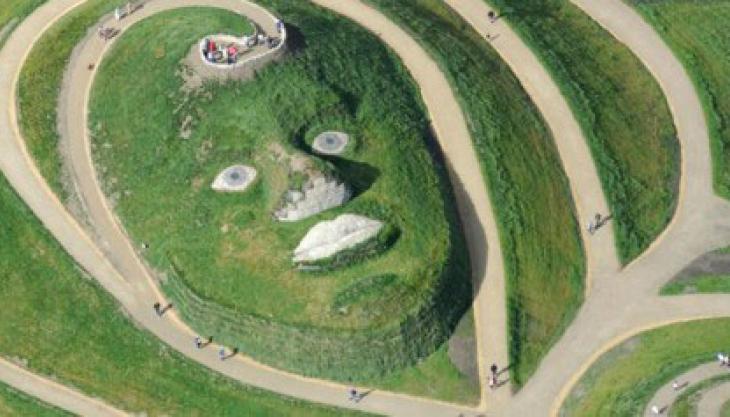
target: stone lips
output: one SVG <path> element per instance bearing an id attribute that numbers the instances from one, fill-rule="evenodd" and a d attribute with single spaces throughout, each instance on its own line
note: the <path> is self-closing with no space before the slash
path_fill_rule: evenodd
<path id="1" fill-rule="evenodd" d="M 213 190 L 224 192 L 241 192 L 247 189 L 250 184 L 254 181 L 257 175 L 257 171 L 252 167 L 244 165 L 234 165 L 227 168 L 220 173 L 218 175 L 211 186 Z"/>
<path id="2" fill-rule="evenodd" d="M 383 222 L 358 215 L 350 214 L 344 214 L 331 221 L 322 221 L 311 228 L 294 251 L 293 262 L 304 262 L 325 259 L 345 249 L 351 248 L 376 236 L 383 226 Z"/>

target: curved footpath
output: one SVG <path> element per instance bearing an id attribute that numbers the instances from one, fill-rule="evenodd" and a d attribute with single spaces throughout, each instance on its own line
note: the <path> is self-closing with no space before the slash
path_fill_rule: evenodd
<path id="1" fill-rule="evenodd" d="M 677 125 L 683 160 L 682 183 L 677 212 L 672 222 L 651 248 L 624 270 L 611 266 L 615 258 L 612 241 L 607 242 L 605 230 L 591 238 L 591 250 L 588 254 L 589 270 L 595 285 L 575 319 L 563 336 L 545 357 L 538 370 L 511 402 L 506 414 L 514 417 L 556 415 L 563 400 L 580 377 L 600 355 L 627 338 L 645 330 L 679 321 L 730 315 L 730 298 L 726 295 L 702 295 L 662 298 L 658 296 L 659 288 L 685 265 L 701 254 L 730 243 L 730 204 L 713 194 L 709 137 L 700 102 L 684 69 L 653 30 L 619 0 L 591 1 L 577 1 L 592 17 L 597 9 L 610 17 L 597 20 L 628 46 L 649 68 L 662 86 L 671 107 Z M 580 212 L 585 210 L 584 196 L 601 190 L 594 167 L 583 165 L 591 158 L 578 127 L 554 84 L 540 63 L 504 21 L 489 23 L 487 16 L 489 9 L 483 0 L 445 0 L 484 36 L 488 34 L 492 45 L 510 65 L 542 112 L 553 131 Z M 602 195 L 591 197 L 591 201 L 602 201 Z M 597 261 L 596 257 L 608 257 L 609 261 Z"/>
<path id="2" fill-rule="evenodd" d="M 697 416 L 702 417 L 720 417 L 720 413 L 724 404 L 730 401 L 730 382 L 720 384 L 716 387 L 704 392 L 697 406 Z"/>
<path id="3" fill-rule="evenodd" d="M 509 26 L 503 18 L 491 23 L 487 17 L 490 8 L 484 0 L 444 0 L 479 33 L 490 41 L 491 45 L 509 66 L 541 113 L 550 128 L 571 187 L 572 196 L 576 206 L 578 220 L 587 261 L 586 278 L 586 295 L 594 285 L 599 285 L 622 269 L 616 250 L 613 227 L 605 227 L 594 235 L 590 235 L 585 227 L 597 212 L 604 214 L 610 213 L 590 150 L 577 121 L 555 82 L 532 51 Z"/>
<path id="4" fill-rule="evenodd" d="M 507 404 L 508 390 L 501 388 L 484 400 L 478 410 L 410 396 L 376 391 L 356 406 L 347 401 L 343 386 L 325 381 L 309 379 L 263 366 L 241 357 L 222 364 L 211 350 L 197 351 L 190 342 L 193 333 L 172 314 L 160 320 L 149 307 L 161 297 L 102 198 L 99 215 L 106 216 L 113 233 L 105 236 L 111 254 L 123 253 L 127 259 L 114 257 L 121 275 L 88 237 L 48 188 L 26 151 L 17 127 L 15 94 L 19 69 L 38 35 L 82 0 L 50 0 L 17 28 L 0 54 L 0 107 L 10 111 L 0 113 L 0 167 L 20 195 L 66 249 L 92 275 L 118 299 L 135 320 L 183 354 L 211 368 L 245 383 L 307 400 L 391 415 L 424 416 L 462 415 L 471 416 L 485 409 L 494 410 L 494 415 L 522 417 L 556 415 L 562 400 L 585 370 L 605 351 L 640 331 L 678 321 L 702 318 L 730 316 L 730 298 L 726 295 L 701 295 L 659 298 L 658 288 L 695 257 L 730 242 L 730 206 L 713 194 L 707 129 L 699 102 L 685 71 L 650 27 L 618 0 L 574 1 L 630 47 L 656 76 L 666 95 L 675 118 L 682 147 L 683 170 L 681 200 L 672 224 L 647 253 L 625 270 L 599 281 L 586 301 L 579 314 L 524 388 Z M 462 113 L 441 71 L 412 38 L 381 15 L 357 0 L 312 0 L 349 17 L 379 35 L 400 56 L 420 86 L 454 180 L 460 213 L 463 217 L 479 287 L 475 305 L 482 377 L 485 363 L 506 363 L 507 343 L 501 257 L 498 244 L 487 246 L 486 241 L 498 242 L 491 209 Z M 585 175 L 575 167 L 568 169 L 573 191 L 583 198 L 585 189 L 575 176 Z M 195 5 L 224 5 L 233 0 L 199 0 Z M 81 107 L 70 107 L 84 121 L 86 96 Z M 480 0 L 448 0 L 460 7 Z M 154 0 L 147 6 L 163 5 L 173 0 Z M 529 91 L 536 96 L 548 92 L 529 87 Z M 83 190 L 84 198 L 93 197 L 94 190 Z M 103 46 L 92 62 L 98 62 L 104 52 Z M 514 69 L 529 62 L 512 61 Z M 581 156 L 564 156 L 564 162 Z M 473 16 L 478 16 L 482 9 L 475 9 Z M 487 268 L 485 253 L 490 261 Z"/>
<path id="5" fill-rule="evenodd" d="M 89 397 L 82 393 L 59 384 L 49 379 L 38 376 L 0 357 L 0 381 L 18 390 L 40 399 L 45 402 L 52 405 L 80 416 L 89 417 L 126 417 L 131 415 L 107 404 L 98 399 Z"/>
<path id="6" fill-rule="evenodd" d="M 46 29 L 84 0 L 50 0 L 25 20 L 11 36 L 0 55 L 0 107 L 9 110 L 0 114 L 0 166 L 13 187 L 72 257 L 118 299 L 134 320 L 184 355 L 241 382 L 306 400 L 390 415 L 440 416 L 461 413 L 465 416 L 474 416 L 485 407 L 476 409 L 398 394 L 375 391 L 359 404 L 353 404 L 346 399 L 345 386 L 331 382 L 306 378 L 270 368 L 240 356 L 224 363 L 218 360 L 213 349 L 196 350 L 191 342 L 194 333 L 171 313 L 160 320 L 150 306 L 162 297 L 105 204 L 97 183 L 82 191 L 86 205 L 95 192 L 102 200 L 97 207 L 96 219 L 110 221 L 102 248 L 115 255 L 113 265 L 69 214 L 47 186 L 27 152 L 17 124 L 15 91 L 21 66 L 35 42 Z M 498 245 L 486 246 L 487 239 L 498 242 L 486 191 L 463 117 L 448 84 L 436 65 L 420 47 L 402 30 L 378 13 L 358 1 L 317 0 L 316 3 L 342 13 L 382 36 L 384 41 L 397 51 L 419 84 L 455 180 L 460 211 L 468 231 L 467 235 L 479 285 L 475 308 L 482 363 L 494 362 L 506 363 L 505 301 L 501 269 L 501 256 Z M 173 4 L 173 0 L 153 0 L 130 18 L 120 22 L 124 29 L 133 22 Z M 194 5 L 221 7 L 231 7 L 233 0 L 199 0 Z M 87 108 L 83 106 L 68 108 L 83 120 Z M 103 44 L 94 58 L 89 62 L 98 63 L 105 49 Z M 235 2 L 234 10 L 254 6 L 246 2 Z M 485 326 L 485 318 L 495 322 L 495 326 Z M 487 270 L 485 252 L 491 259 Z M 174 6 L 194 3 L 177 1 Z M 88 87 L 78 90 L 88 94 Z M 484 375 L 485 371 L 482 364 L 479 371 Z M 87 152 L 87 162 L 93 171 Z"/>
<path id="7" fill-rule="evenodd" d="M 652 406 L 657 406 L 666 415 L 673 404 L 680 395 L 693 385 L 723 374 L 730 374 L 730 370 L 726 367 L 721 366 L 716 362 L 699 366 L 675 378 L 669 383 L 658 390 L 646 406 L 644 413 L 644 417 L 653 417 L 657 416 L 651 410 Z M 719 414 L 719 409 L 723 402 L 723 398 L 726 400 L 730 399 L 730 383 L 723 383 L 718 388 L 724 387 L 724 391 L 719 391 L 715 394 L 721 398 L 712 398 L 712 403 L 706 403 L 704 393 L 700 404 L 705 403 L 705 407 L 712 407 L 718 400 L 715 413 L 698 413 L 698 417 L 717 417 Z M 679 384 L 680 389 L 675 390 L 671 384 L 675 381 Z M 707 390 L 708 394 L 716 389 Z M 724 397 L 721 396 L 722 393 L 726 393 Z"/>

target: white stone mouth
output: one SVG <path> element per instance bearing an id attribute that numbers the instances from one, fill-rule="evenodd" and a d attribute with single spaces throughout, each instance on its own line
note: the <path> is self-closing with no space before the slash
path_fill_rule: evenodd
<path id="1" fill-rule="evenodd" d="M 309 262 L 328 258 L 343 250 L 351 248 L 376 236 L 383 227 L 383 222 L 359 215 L 349 214 L 343 214 L 333 220 L 320 222 L 310 229 L 295 250 L 293 260 L 295 262 Z"/>

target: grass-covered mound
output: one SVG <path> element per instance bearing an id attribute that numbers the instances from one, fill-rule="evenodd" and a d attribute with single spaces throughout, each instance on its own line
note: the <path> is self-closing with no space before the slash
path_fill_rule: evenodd
<path id="1" fill-rule="evenodd" d="M 634 5 L 642 15 L 662 36 L 682 62 L 692 78 L 703 103 L 710 129 L 712 144 L 714 185 L 717 193 L 723 197 L 730 199 L 730 84 L 727 79 L 730 72 L 730 39 L 727 35 L 727 23 L 730 19 L 730 0 L 709 0 L 705 1 L 679 0 L 648 1 L 644 0 L 625 0 L 629 4 Z"/>
<path id="2" fill-rule="evenodd" d="M 23 359 L 31 371 L 50 376 L 91 396 L 99 397 L 119 408 L 152 416 L 170 415 L 199 416 L 328 416 L 361 415 L 356 413 L 312 405 L 241 385 L 186 359 L 128 320 L 113 299 L 82 272 L 0 176 L 0 235 L 4 239 L 0 249 L 0 303 L 3 307 L 0 323 L 0 356 Z"/>
<path id="3" fill-rule="evenodd" d="M 680 167 L 680 156 L 675 128 L 665 97 L 656 81 L 631 51 L 579 9 L 567 0 L 489 0 L 514 27 L 519 34 L 538 56 L 556 81 L 577 119 L 589 145 L 613 216 L 617 249 L 622 262 L 627 263 L 642 253 L 664 229 L 673 216 L 676 205 Z"/>
<path id="4" fill-rule="evenodd" d="M 0 384 L 0 415 L 7 417 L 26 417 L 30 416 L 37 417 L 70 417 L 73 415 L 53 407 L 3 384 Z"/>
<path id="5" fill-rule="evenodd" d="M 124 33 L 100 67 L 92 95 L 90 124 L 96 161 L 107 192 L 133 241 L 150 244 L 144 255 L 151 266 L 166 276 L 163 285 L 184 317 L 201 333 L 210 334 L 261 361 L 301 373 L 337 378 L 370 377 L 410 365 L 431 353 L 446 340 L 472 300 L 468 258 L 443 167 L 430 151 L 429 127 L 415 86 L 397 59 L 372 35 L 350 22 L 302 2 L 269 2 L 290 26 L 290 57 L 261 71 L 253 81 L 209 84 L 194 92 L 184 90 L 179 63 L 198 39 L 227 27 L 235 29 L 234 14 L 216 9 L 181 9 L 153 16 Z M 384 221 L 394 233 L 387 233 L 388 249 L 352 259 L 323 274 L 297 270 L 291 261 L 292 251 L 310 227 L 347 211 Z M 296 223 L 275 222 L 272 216 L 287 189 L 304 180 L 279 161 L 282 153 L 306 155 L 320 169 L 341 178 L 353 187 L 356 197 L 344 206 Z M 244 194 L 219 194 L 208 187 L 220 170 L 234 163 L 248 163 L 260 170 L 256 181 Z M 318 132 L 335 129 L 351 133 L 357 146 L 348 157 L 323 159 L 309 153 L 307 144 Z M 192 135 L 187 139 L 180 138 L 180 125 L 192 116 Z"/>
<path id="6" fill-rule="evenodd" d="M 409 31 L 431 54 L 448 77 L 466 115 L 497 219 L 506 271 L 510 335 L 510 357 L 512 381 L 517 387 L 523 384 L 536 368 L 543 356 L 572 319 L 583 298 L 584 259 L 569 189 L 553 140 L 540 115 L 512 73 L 486 41 L 444 3 L 427 0 L 394 2 L 389 0 L 368 0 Z"/>
<path id="7" fill-rule="evenodd" d="M 730 340 L 730 319 L 715 319 L 689 322 L 664 327 L 639 334 L 606 353 L 583 375 L 562 406 L 560 413 L 560 417 L 633 417 L 642 415 L 644 409 L 656 391 L 679 375 L 701 364 L 714 360 L 717 352 L 726 351 Z"/>

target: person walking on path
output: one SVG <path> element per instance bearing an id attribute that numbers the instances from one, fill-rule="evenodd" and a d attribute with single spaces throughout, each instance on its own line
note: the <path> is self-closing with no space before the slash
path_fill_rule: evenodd
<path id="1" fill-rule="evenodd" d="M 499 369 L 497 364 L 496 363 L 491 365 L 490 370 L 492 374 L 493 375 L 497 375 Z"/>
<path id="2" fill-rule="evenodd" d="M 348 390 L 348 397 L 349 401 L 354 402 L 358 402 L 359 400 L 359 395 L 357 389 L 354 387 L 350 387 Z"/>
<path id="3" fill-rule="evenodd" d="M 651 411 L 653 415 L 658 415 L 662 414 L 662 410 L 656 405 L 654 405 L 651 407 Z"/>
<path id="4" fill-rule="evenodd" d="M 195 346 L 197 349 L 201 349 L 203 347 L 203 343 L 201 338 L 199 336 L 195 336 L 194 341 Z"/>

